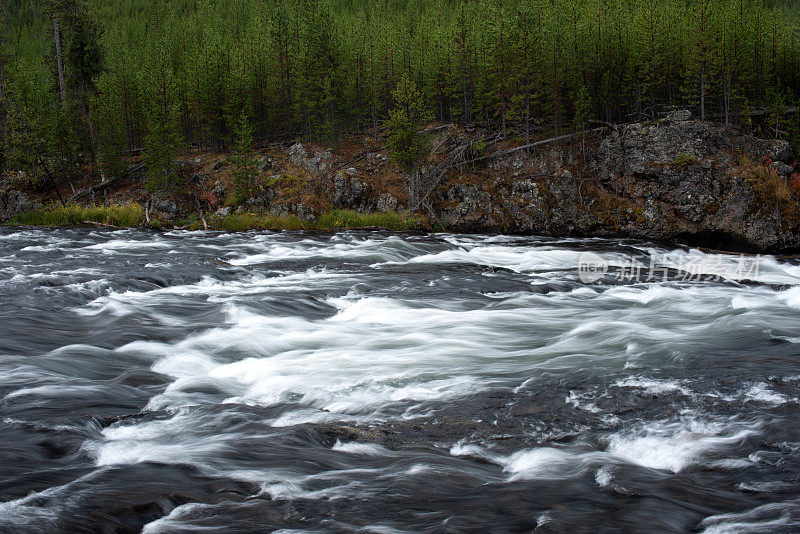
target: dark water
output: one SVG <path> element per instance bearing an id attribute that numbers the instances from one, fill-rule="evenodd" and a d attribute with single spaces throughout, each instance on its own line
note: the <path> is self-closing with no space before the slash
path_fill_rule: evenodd
<path id="1" fill-rule="evenodd" d="M 661 248 L 644 242 L 437 235 L 209 233 L 1 229 L 0 238 L 0 532 L 696 532 L 797 532 L 800 524 L 800 266 L 785 258 L 762 258 L 742 272 L 739 257 Z M 609 264 L 592 284 L 577 267 L 588 254 Z"/>

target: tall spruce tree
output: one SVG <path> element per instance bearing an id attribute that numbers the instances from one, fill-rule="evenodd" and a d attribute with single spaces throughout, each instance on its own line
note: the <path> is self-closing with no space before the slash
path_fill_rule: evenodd
<path id="1" fill-rule="evenodd" d="M 420 167 L 424 161 L 428 151 L 429 140 L 427 135 L 421 131 L 425 123 L 429 121 L 432 117 L 416 85 L 406 73 L 401 78 L 392 94 L 397 105 L 390 111 L 387 126 L 390 133 L 389 144 L 394 160 L 406 176 L 410 198 L 409 209 L 414 211 L 418 206 L 419 199 L 417 186 L 419 179 Z"/>

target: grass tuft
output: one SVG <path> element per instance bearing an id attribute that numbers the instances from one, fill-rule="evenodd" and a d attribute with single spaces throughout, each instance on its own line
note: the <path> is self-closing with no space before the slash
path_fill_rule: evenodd
<path id="1" fill-rule="evenodd" d="M 49 226 L 53 227 L 66 226 L 79 226 L 84 225 L 88 222 L 115 226 L 130 227 L 142 225 L 144 218 L 144 210 L 139 204 L 131 203 L 119 205 L 85 207 L 75 204 L 68 204 L 64 206 L 57 204 L 50 204 L 42 210 L 23 213 L 10 219 L 7 224 L 12 225 Z"/>
<path id="2" fill-rule="evenodd" d="M 386 212 L 365 214 L 350 210 L 335 210 L 323 214 L 317 219 L 309 221 L 293 216 L 259 215 L 247 212 L 238 214 L 232 214 L 223 218 L 206 218 L 210 230 L 229 231 L 264 230 L 327 230 L 374 227 L 379 227 L 391 230 L 410 230 L 421 226 L 420 221 L 407 213 Z M 131 203 L 122 205 L 82 207 L 71 203 L 66 206 L 51 204 L 42 210 L 28 212 L 14 217 L 7 222 L 8 225 L 57 227 L 64 226 L 79 226 L 91 223 L 124 227 L 145 226 L 144 210 L 139 204 Z M 177 226 L 187 226 L 193 230 L 202 229 L 204 224 L 196 214 L 183 221 L 174 221 Z M 164 220 L 153 219 L 150 227 L 159 228 L 169 226 Z"/>

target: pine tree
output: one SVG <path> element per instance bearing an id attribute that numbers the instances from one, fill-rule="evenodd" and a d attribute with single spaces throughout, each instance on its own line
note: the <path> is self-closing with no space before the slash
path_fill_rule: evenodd
<path id="1" fill-rule="evenodd" d="M 578 89 L 575 98 L 575 111 L 574 126 L 576 130 L 581 132 L 581 152 L 585 157 L 586 131 L 592 118 L 592 100 L 589 91 L 585 85 L 581 84 Z"/>
<path id="2" fill-rule="evenodd" d="M 170 193 L 178 189 L 180 176 L 173 157 L 179 147 L 179 137 L 177 132 L 176 109 L 174 94 L 174 74 L 169 63 L 165 45 L 162 43 L 151 50 L 153 61 L 146 73 L 146 93 L 149 104 L 147 120 L 148 132 L 145 138 L 146 149 L 144 155 L 148 178 L 146 186 L 151 193 Z"/>
<path id="3" fill-rule="evenodd" d="M 392 94 L 397 106 L 390 111 L 387 126 L 390 132 L 389 144 L 394 160 L 407 177 L 410 200 L 409 208 L 412 212 L 418 207 L 417 186 L 419 175 L 419 170 L 427 154 L 429 141 L 428 136 L 421 130 L 425 123 L 431 120 L 431 115 L 424 102 L 415 84 L 408 75 L 404 73 Z"/>
<path id="4" fill-rule="evenodd" d="M 240 203 L 255 194 L 255 180 L 257 172 L 253 149 L 253 130 L 246 112 L 242 110 L 234 130 L 234 148 L 231 160 L 235 168 L 233 175 L 234 179 L 234 185 L 235 203 Z"/>
<path id="5" fill-rule="evenodd" d="M 5 40 L 6 30 L 6 20 L 5 9 L 0 15 L 0 181 L 4 178 L 8 168 L 8 116 L 6 96 L 5 71 L 9 60 L 9 55 L 6 50 Z"/>
<path id="6" fill-rule="evenodd" d="M 80 2 L 75 5 L 74 12 L 70 18 L 70 38 L 67 56 L 68 60 L 70 78 L 75 87 L 86 133 L 86 143 L 91 159 L 92 173 L 96 178 L 99 174 L 97 150 L 97 143 L 91 113 L 91 102 L 97 91 L 96 82 L 98 77 L 104 68 L 103 55 L 100 43 L 101 37 L 101 31 L 92 18 L 87 4 Z"/>

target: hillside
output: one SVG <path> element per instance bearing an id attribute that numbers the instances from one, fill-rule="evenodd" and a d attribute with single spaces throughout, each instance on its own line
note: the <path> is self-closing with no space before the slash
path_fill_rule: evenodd
<path id="1" fill-rule="evenodd" d="M 4 6 L 2 72 L 5 82 L 3 134 L 7 168 L 43 174 L 40 154 L 57 177 L 69 180 L 82 173 L 114 175 L 124 171 L 127 154 L 147 155 L 155 188 L 170 184 L 173 172 L 169 156 L 193 149 L 214 152 L 234 147 L 240 123 L 245 124 L 256 144 L 302 137 L 334 144 L 346 133 L 377 132 L 398 105 L 394 90 L 405 75 L 420 93 L 425 113 L 433 120 L 491 129 L 512 140 L 576 131 L 597 120 L 615 124 L 657 118 L 670 108 L 690 108 L 698 118 L 795 136 L 798 120 L 785 120 L 782 111 L 795 106 L 800 90 L 800 17 L 793 2 L 744 2 L 737 0 L 536 1 L 532 0 L 424 1 L 281 0 L 277 2 L 188 0 L 161 2 L 149 0 L 9 0 Z M 750 115 L 760 109 L 770 118 L 752 126 Z"/>

